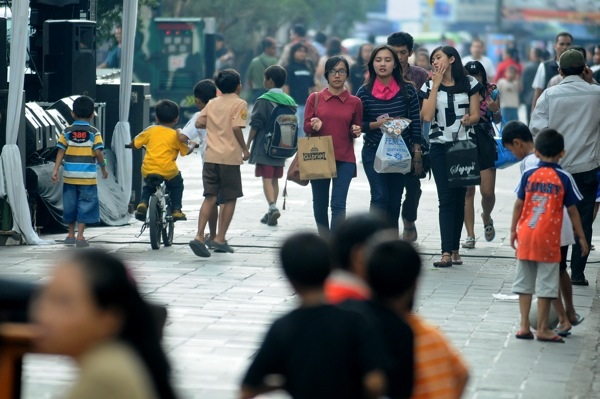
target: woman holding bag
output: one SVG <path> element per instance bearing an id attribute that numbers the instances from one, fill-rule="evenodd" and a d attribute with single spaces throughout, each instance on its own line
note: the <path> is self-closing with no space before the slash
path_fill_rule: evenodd
<path id="1" fill-rule="evenodd" d="M 449 143 L 459 140 L 469 140 L 469 133 L 472 126 L 479 122 L 480 94 L 481 85 L 473 78 L 466 75 L 460 56 L 455 48 L 447 45 L 435 49 L 430 58 L 434 71 L 431 79 L 423 85 L 419 94 L 423 98 L 422 117 L 425 122 L 431 122 L 430 140 L 431 146 L 430 151 L 431 167 L 437 188 L 439 205 L 439 220 L 441 240 L 442 258 L 434 263 L 435 268 L 463 264 L 459 253 L 460 239 L 464 217 L 466 187 L 451 188 L 448 179 L 446 161 L 446 149 Z"/>
<path id="2" fill-rule="evenodd" d="M 351 179 L 356 176 L 356 161 L 354 151 L 354 139 L 361 135 L 362 106 L 360 100 L 348 92 L 344 87 L 349 73 L 349 63 L 343 56 L 333 56 L 326 61 L 324 75 L 328 83 L 328 87 L 320 92 L 312 93 L 307 100 L 304 121 L 304 130 L 307 136 L 332 136 L 337 172 L 337 178 L 310 180 L 313 196 L 313 211 L 319 234 L 323 237 L 327 237 L 333 231 L 345 220 L 346 210 L 346 201 Z M 328 213 L 330 185 L 331 187 L 331 226 Z"/>
<path id="3" fill-rule="evenodd" d="M 415 175 L 420 175 L 422 171 L 421 148 L 422 138 L 419 105 L 416 89 L 409 83 L 404 80 L 399 59 L 393 48 L 387 45 L 381 45 L 374 49 L 368 63 L 369 80 L 358 90 L 357 94 L 363 105 L 363 118 L 362 125 L 365 132 L 362 154 L 363 166 L 369 182 L 371 195 L 370 211 L 383 215 L 394 228 L 398 229 L 402 197 L 407 175 L 399 173 L 378 173 L 374 168 L 374 164 L 378 147 L 384 134 L 381 129 L 385 122 L 398 118 L 406 118 L 412 121 L 410 125 L 402 132 L 402 136 L 408 148 L 413 150 L 414 156 L 413 161 Z"/>

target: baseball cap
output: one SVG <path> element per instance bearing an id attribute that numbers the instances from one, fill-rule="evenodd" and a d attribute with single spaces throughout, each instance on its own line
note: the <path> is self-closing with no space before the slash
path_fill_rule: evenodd
<path id="1" fill-rule="evenodd" d="M 582 53 L 575 49 L 571 49 L 564 51 L 560 58 L 559 63 L 560 68 L 571 68 L 580 67 L 585 65 L 585 60 Z"/>

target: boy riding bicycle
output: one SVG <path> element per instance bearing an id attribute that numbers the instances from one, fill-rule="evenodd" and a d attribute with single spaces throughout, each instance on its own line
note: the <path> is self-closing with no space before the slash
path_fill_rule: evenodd
<path id="1" fill-rule="evenodd" d="M 177 132 L 174 128 L 179 120 L 179 106 L 171 100 L 160 100 L 156 106 L 156 125 L 151 126 L 135 137 L 131 144 L 132 148 L 139 149 L 143 146 L 147 147 L 141 171 L 145 181 L 149 175 L 158 175 L 164 178 L 166 186 L 169 191 L 173 210 L 172 215 L 174 220 L 186 220 L 186 216 L 182 211 L 182 198 L 184 187 L 183 180 L 176 163 L 178 153 L 184 156 L 192 152 L 191 148 L 180 142 Z M 135 215 L 138 220 L 145 221 L 149 198 L 151 194 L 149 187 L 145 184 L 143 188 L 140 202 L 137 207 Z"/>

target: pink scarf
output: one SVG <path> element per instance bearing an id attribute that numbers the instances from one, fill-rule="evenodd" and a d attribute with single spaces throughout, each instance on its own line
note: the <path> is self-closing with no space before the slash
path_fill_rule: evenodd
<path id="1" fill-rule="evenodd" d="M 372 94 L 375 98 L 382 100 L 390 100 L 400 91 L 400 87 L 395 80 L 392 78 L 386 87 L 380 80 L 376 78 L 373 85 Z"/>

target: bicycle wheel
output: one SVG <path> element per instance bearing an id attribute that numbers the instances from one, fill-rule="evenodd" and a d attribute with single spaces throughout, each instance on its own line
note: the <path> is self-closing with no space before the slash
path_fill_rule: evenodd
<path id="1" fill-rule="evenodd" d="M 148 208 L 149 216 L 149 224 L 150 240 L 152 249 L 159 249 L 161 242 L 162 220 L 162 212 L 160 208 L 159 209 L 158 198 L 154 195 L 152 195 L 149 200 Z"/>
<path id="2" fill-rule="evenodd" d="M 166 211 L 164 214 L 165 222 L 162 227 L 162 238 L 164 246 L 167 247 L 171 246 L 173 242 L 174 230 L 174 221 L 171 214 L 172 212 L 171 208 L 170 199 L 167 198 L 166 201 L 167 202 Z"/>

